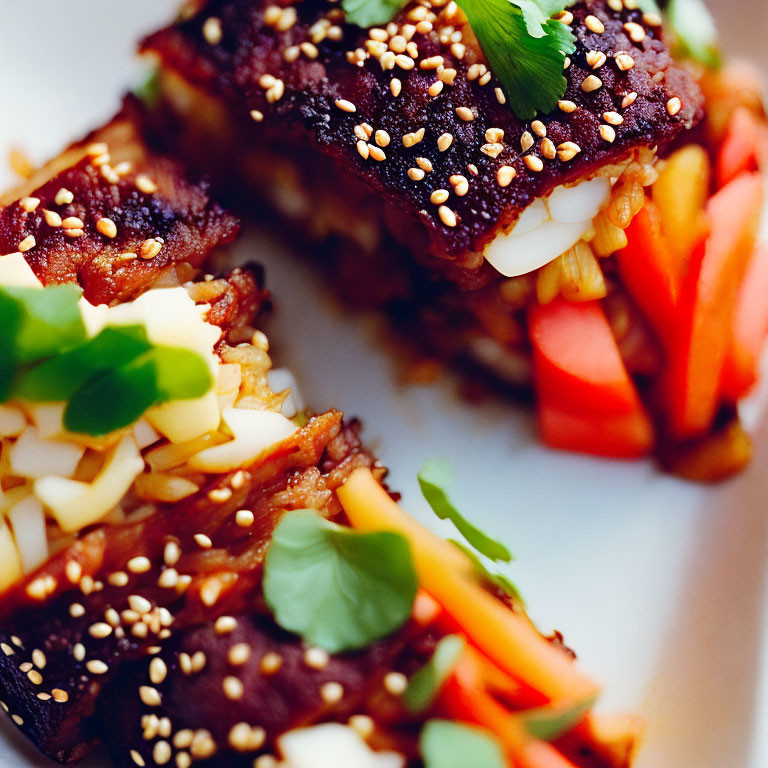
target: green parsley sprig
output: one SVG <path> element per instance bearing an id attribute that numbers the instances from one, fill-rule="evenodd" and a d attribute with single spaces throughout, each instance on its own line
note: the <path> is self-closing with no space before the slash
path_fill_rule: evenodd
<path id="1" fill-rule="evenodd" d="M 8 287 L 0 288 L 0 403 L 12 398 L 36 402 L 66 402 L 64 425 L 69 431 L 100 436 L 133 424 L 149 407 L 170 401 L 200 397 L 213 386 L 210 371 L 200 355 L 190 350 L 153 344 L 141 325 L 107 327 L 89 340 L 79 311 L 80 287 L 64 285 L 35 289 Z"/>

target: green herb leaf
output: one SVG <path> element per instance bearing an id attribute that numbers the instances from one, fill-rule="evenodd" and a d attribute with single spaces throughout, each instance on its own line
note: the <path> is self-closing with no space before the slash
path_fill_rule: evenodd
<path id="1" fill-rule="evenodd" d="M 450 463 L 446 460 L 427 459 L 423 464 L 418 474 L 418 480 L 423 495 L 438 518 L 450 520 L 471 546 L 491 560 L 509 562 L 512 558 L 510 551 L 500 542 L 490 537 L 467 520 L 454 505 L 449 497 L 447 488 L 453 483 L 453 475 Z"/>
<path id="2" fill-rule="evenodd" d="M 546 113 L 551 112 L 565 92 L 567 84 L 563 71 L 565 56 L 575 50 L 575 39 L 567 26 L 548 17 L 564 8 L 566 2 L 524 0 L 456 0 L 465 13 L 494 73 L 502 83 L 509 105 L 520 119 L 532 119 L 538 111 Z"/>
<path id="3" fill-rule="evenodd" d="M 450 542 L 464 553 L 472 562 L 476 575 L 482 580 L 500 589 L 517 603 L 521 606 L 525 606 L 525 602 L 521 594 L 516 586 L 506 575 L 490 571 L 474 551 L 460 542 L 451 539 Z"/>
<path id="4" fill-rule="evenodd" d="M 586 715 L 593 706 L 596 700 L 596 696 L 591 696 L 570 705 L 559 706 L 555 705 L 526 710 L 519 713 L 527 730 L 531 736 L 537 739 L 547 741 L 553 741 L 569 731 L 584 719 Z"/>
<path id="5" fill-rule="evenodd" d="M 196 353 L 186 349 L 157 346 L 125 364 L 106 371 L 96 373 L 73 393 L 65 409 L 64 424 L 68 430 L 95 435 L 103 435 L 132 424 L 150 407 L 170 401 L 199 397 L 206 393 L 212 384 L 211 374 L 202 358 Z"/>
<path id="6" fill-rule="evenodd" d="M 644 13 L 660 13 L 660 8 L 656 0 L 637 0 L 637 8 Z"/>
<path id="7" fill-rule="evenodd" d="M 324 648 L 332 653 L 363 648 L 397 630 L 410 616 L 418 584 L 408 544 L 404 537 L 392 532 L 363 533 L 331 523 L 312 510 L 297 510 L 285 514 L 275 530 L 264 563 L 264 597 L 281 628 L 299 635 L 307 642 Z"/>
<path id="8" fill-rule="evenodd" d="M 77 285 L 49 286 L 42 290 L 29 288 L 9 287 L 0 288 L 0 321 L 2 325 L 2 335 L 12 338 L 13 358 L 17 363 L 33 362 L 50 356 L 62 349 L 80 343 L 86 339 L 86 331 L 80 315 L 78 304 L 82 291 Z"/>
<path id="9" fill-rule="evenodd" d="M 342 0 L 342 7 L 345 13 L 347 22 L 364 28 L 387 24 L 407 4 L 408 0 Z"/>
<path id="10" fill-rule="evenodd" d="M 670 0 L 667 12 L 669 21 L 674 30 L 681 55 L 696 60 L 713 69 L 720 67 L 722 59 L 716 26 L 713 18 L 703 0 Z"/>
<path id="11" fill-rule="evenodd" d="M 403 701 L 408 711 L 414 714 L 422 713 L 431 707 L 450 674 L 466 644 L 463 638 L 457 635 L 448 635 L 440 640 L 436 647 L 431 659 L 411 676 L 408 686 L 403 697 Z"/>
<path id="12" fill-rule="evenodd" d="M 430 720 L 425 725 L 420 736 L 420 749 L 426 768 L 491 768 L 506 768 L 507 763 L 501 746 L 492 735 L 481 729 L 445 720 Z"/>
<path id="13" fill-rule="evenodd" d="M 136 85 L 133 89 L 133 94 L 149 108 L 153 109 L 158 106 L 160 99 L 160 74 L 159 67 L 155 66 L 146 75 L 144 80 Z"/>
<path id="14" fill-rule="evenodd" d="M 125 364 L 151 349 L 144 326 L 106 327 L 95 337 L 82 344 L 48 359 L 36 366 L 21 373 L 14 387 L 14 395 L 32 401 L 66 401 L 89 379 L 99 371 L 105 371 Z"/>

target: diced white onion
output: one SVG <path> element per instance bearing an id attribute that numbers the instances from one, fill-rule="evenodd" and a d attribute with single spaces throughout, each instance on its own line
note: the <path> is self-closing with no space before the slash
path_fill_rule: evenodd
<path id="1" fill-rule="evenodd" d="M 524 209 L 517 220 L 513 229 L 509 234 L 521 235 L 540 226 L 550 218 L 550 214 L 543 198 L 537 198 Z"/>
<path id="2" fill-rule="evenodd" d="M 19 409 L 11 405 L 3 404 L 0 407 L 0 437 L 11 437 L 20 435 L 27 426 L 26 418 L 23 412 Z"/>
<path id="3" fill-rule="evenodd" d="M 159 434 L 143 417 L 133 426 L 133 432 L 138 448 L 142 450 L 156 442 L 161 438 Z"/>
<path id="4" fill-rule="evenodd" d="M 405 763 L 404 755 L 390 751 L 377 752 L 371 749 L 358 733 L 350 727 L 335 723 L 325 723 L 319 725 L 288 731 L 278 738 L 278 745 L 285 762 L 285 768 L 402 768 Z"/>
<path id="5" fill-rule="evenodd" d="M 21 477 L 38 478 L 48 475 L 52 475 L 60 477 L 72 477 L 84 452 L 84 448 L 69 442 L 42 439 L 34 427 L 29 427 L 16 441 L 10 449 L 10 461 L 13 474 Z"/>
<path id="6" fill-rule="evenodd" d="M 168 402 L 150 409 L 145 414 L 145 418 L 153 428 L 175 443 L 187 442 L 218 428 L 221 416 L 216 392 L 212 389 L 200 398 Z"/>
<path id="7" fill-rule="evenodd" d="M 8 514 L 9 519 L 20 556 L 24 573 L 29 573 L 43 563 L 48 558 L 48 547 L 43 507 L 39 500 L 30 494 L 14 506 Z"/>
<path id="8" fill-rule="evenodd" d="M 303 399 L 300 395 L 294 375 L 288 368 L 278 368 L 267 371 L 267 381 L 269 386 L 272 391 L 278 393 L 287 389 L 291 391 L 283 403 L 282 414 L 289 419 L 295 417 L 299 410 L 304 407 Z"/>
<path id="9" fill-rule="evenodd" d="M 0 285 L 5 286 L 32 288 L 42 289 L 43 285 L 34 273 L 21 252 L 16 252 L 11 254 L 0 256 Z"/>
<path id="10" fill-rule="evenodd" d="M 562 223 L 572 223 L 590 221 L 594 218 L 608 199 L 611 191 L 610 181 L 606 178 L 598 177 L 572 187 L 559 186 L 554 189 L 547 201 L 551 218 Z"/>
<path id="11" fill-rule="evenodd" d="M 31 418 L 37 428 L 38 435 L 44 439 L 48 439 L 62 435 L 65 431 L 63 422 L 66 403 L 29 403 L 24 405 L 30 413 Z"/>

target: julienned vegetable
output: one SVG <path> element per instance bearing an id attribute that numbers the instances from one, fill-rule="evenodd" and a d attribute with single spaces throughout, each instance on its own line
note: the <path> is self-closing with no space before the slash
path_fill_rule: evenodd
<path id="1" fill-rule="evenodd" d="M 562 650 L 546 641 L 524 617 L 510 610 L 487 592 L 472 578 L 471 564 L 457 549 L 434 535 L 406 515 L 388 495 L 368 470 L 357 469 L 338 491 L 338 496 L 352 525 L 362 531 L 395 531 L 408 539 L 420 585 L 443 607 L 448 616 L 459 625 L 468 639 L 504 670 L 552 699 L 577 700 L 598 693 L 598 686 L 586 677 Z"/>

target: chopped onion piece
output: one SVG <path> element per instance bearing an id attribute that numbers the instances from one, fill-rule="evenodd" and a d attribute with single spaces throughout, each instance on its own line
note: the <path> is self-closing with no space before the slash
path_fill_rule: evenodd
<path id="1" fill-rule="evenodd" d="M 572 187 L 558 186 L 552 192 L 547 201 L 551 218 L 562 223 L 572 223 L 590 221 L 597 215 L 603 205 L 607 202 L 611 192 L 611 184 L 607 178 L 598 177 Z"/>
<path id="2" fill-rule="evenodd" d="M 0 256 L 0 285 L 7 286 L 42 289 L 43 285 L 34 273 L 21 252 L 16 252 L 4 256 Z"/>
<path id="3" fill-rule="evenodd" d="M 20 435 L 27 426 L 26 418 L 23 412 L 14 406 L 4 404 L 0 406 L 0 437 L 12 437 Z"/>
<path id="4" fill-rule="evenodd" d="M 50 475 L 61 477 L 72 477 L 83 454 L 85 449 L 72 443 L 60 441 L 42 439 L 34 427 L 29 427 L 18 439 L 10 449 L 10 460 L 12 473 L 20 477 L 38 478 Z"/>
<path id="5" fill-rule="evenodd" d="M 31 419 L 37 427 L 38 434 L 41 438 L 47 439 L 62 435 L 66 431 L 63 422 L 66 403 L 26 403 L 25 408 L 29 411 Z"/>
<path id="6" fill-rule="evenodd" d="M 283 403 L 282 414 L 289 419 L 295 417 L 299 410 L 304 407 L 303 399 L 300 395 L 294 375 L 288 368 L 278 368 L 267 371 L 267 381 L 270 388 L 273 392 L 278 393 L 288 389 L 290 392 Z"/>
<path id="7" fill-rule="evenodd" d="M 152 427 L 165 436 L 172 442 L 177 443 L 186 442 L 201 436 L 218 428 L 221 416 L 215 391 L 212 389 L 200 398 L 174 401 L 153 407 L 145 413 L 145 417 Z"/>
<path id="8" fill-rule="evenodd" d="M 133 426 L 133 432 L 138 448 L 142 450 L 147 447 L 160 440 L 160 435 L 143 417 Z"/>
<path id="9" fill-rule="evenodd" d="M 48 547 L 45 523 L 45 517 L 42 505 L 38 499 L 29 494 L 12 508 L 8 514 L 21 560 L 24 573 L 29 573 L 43 563 L 48 558 Z"/>
<path id="10" fill-rule="evenodd" d="M 513 229 L 508 234 L 520 235 L 537 228 L 549 219 L 550 215 L 545 201 L 541 198 L 537 198 L 523 210 L 515 224 Z"/>
<path id="11" fill-rule="evenodd" d="M 402 768 L 406 762 L 403 755 L 390 751 L 377 752 L 371 749 L 358 733 L 350 727 L 335 723 L 324 724 L 288 731 L 278 738 L 278 745 L 285 762 L 285 768 L 341 768 Z"/>
<path id="12" fill-rule="evenodd" d="M 8 525 L 4 519 L 0 517 L 0 592 L 4 591 L 20 578 L 23 574 L 21 558 Z"/>

